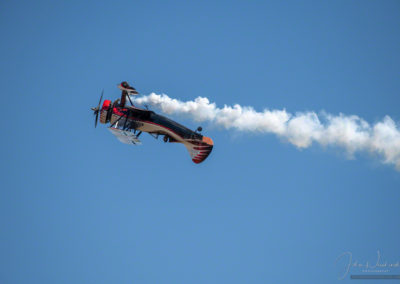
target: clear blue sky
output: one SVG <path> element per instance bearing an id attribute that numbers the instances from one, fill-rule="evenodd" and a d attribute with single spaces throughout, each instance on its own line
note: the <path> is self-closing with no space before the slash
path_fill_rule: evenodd
<path id="1" fill-rule="evenodd" d="M 237 104 L 254 106 L 258 111 L 267 108 L 285 109 L 290 112 L 314 110 L 358 115 L 373 124 L 387 115 L 399 122 L 400 64 L 400 3 L 396 1 L 240 1 L 1 1 L 0 6 L 0 85 L 1 103 L 0 278 L 1 283 L 340 283 L 351 280 L 338 280 L 344 264 L 335 264 L 336 257 L 349 250 L 359 262 L 375 262 L 377 249 L 388 262 L 400 261 L 400 173 L 380 163 L 378 158 L 360 154 L 351 161 L 338 149 L 325 150 L 315 146 L 301 151 L 271 135 L 241 134 L 203 125 L 203 133 L 213 138 L 215 145 L 213 153 L 204 163 L 195 166 L 183 146 L 166 144 L 143 135 L 143 147 L 133 147 L 119 143 L 102 124 L 94 129 L 91 107 L 95 106 L 103 87 L 107 98 L 116 99 L 120 94 L 115 85 L 125 79 L 143 93 L 159 92 L 185 101 L 204 95 L 221 106 Z M 173 117 L 193 129 L 199 125 L 187 119 Z"/>

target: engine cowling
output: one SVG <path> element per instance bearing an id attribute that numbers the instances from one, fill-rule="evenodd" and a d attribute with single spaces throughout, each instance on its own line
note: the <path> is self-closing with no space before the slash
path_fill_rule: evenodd
<path id="1" fill-rule="evenodd" d="M 104 124 L 109 122 L 110 120 L 110 115 L 108 114 L 111 107 L 111 101 L 109 100 L 105 100 L 103 103 L 101 110 L 100 117 L 100 123 Z"/>

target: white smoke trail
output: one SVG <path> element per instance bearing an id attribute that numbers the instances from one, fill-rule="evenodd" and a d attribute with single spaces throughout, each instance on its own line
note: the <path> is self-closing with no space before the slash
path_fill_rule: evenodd
<path id="1" fill-rule="evenodd" d="M 261 112 L 257 112 L 251 107 L 243 107 L 237 104 L 232 107 L 226 105 L 222 108 L 218 108 L 215 103 L 210 103 L 207 97 L 199 97 L 192 101 L 183 102 L 169 97 L 164 94 L 160 96 L 152 92 L 149 96 L 135 97 L 134 101 L 139 104 L 149 104 L 160 109 L 166 114 L 186 114 L 198 122 L 207 121 L 227 129 L 236 129 L 240 131 L 267 133 L 273 133 L 287 140 L 299 148 L 307 148 L 315 142 L 323 146 L 338 146 L 343 148 L 350 156 L 359 151 L 364 151 L 380 155 L 383 159 L 383 163 L 392 164 L 400 171 L 400 132 L 398 126 L 389 116 L 385 116 L 383 120 L 372 125 L 355 115 L 347 116 L 342 114 L 335 116 L 324 113 L 319 117 L 315 112 L 307 112 L 292 114 L 282 110 L 270 110 L 266 109 Z"/>

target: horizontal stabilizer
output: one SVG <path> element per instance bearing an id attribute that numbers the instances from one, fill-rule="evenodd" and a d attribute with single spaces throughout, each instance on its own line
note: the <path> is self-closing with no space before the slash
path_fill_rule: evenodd
<path id="1" fill-rule="evenodd" d="M 115 135 L 118 139 L 120 141 L 123 143 L 133 145 L 139 145 L 143 144 L 141 142 L 135 134 L 129 131 L 125 131 L 117 128 L 111 127 L 109 127 L 110 132 Z"/>

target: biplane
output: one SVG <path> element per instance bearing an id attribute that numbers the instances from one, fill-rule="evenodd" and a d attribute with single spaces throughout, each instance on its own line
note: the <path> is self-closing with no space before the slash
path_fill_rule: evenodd
<path id="1" fill-rule="evenodd" d="M 100 114 L 100 123 L 109 125 L 108 129 L 114 135 L 123 143 L 133 145 L 141 145 L 139 138 L 144 131 L 148 133 L 155 138 L 163 137 L 163 141 L 167 143 L 182 143 L 187 149 L 193 162 L 198 164 L 204 161 L 209 155 L 213 148 L 213 142 L 211 138 L 201 135 L 202 128 L 199 126 L 195 132 L 182 125 L 168 118 L 158 114 L 151 110 L 139 108 L 133 104 L 130 96 L 139 94 L 135 88 L 130 86 L 127 82 L 123 82 L 117 86 L 122 91 L 121 98 L 113 101 L 105 99 L 100 110 L 103 94 L 102 93 L 97 107 L 93 108 L 95 119 L 95 128 Z M 126 105 L 129 100 L 130 106 Z"/>

